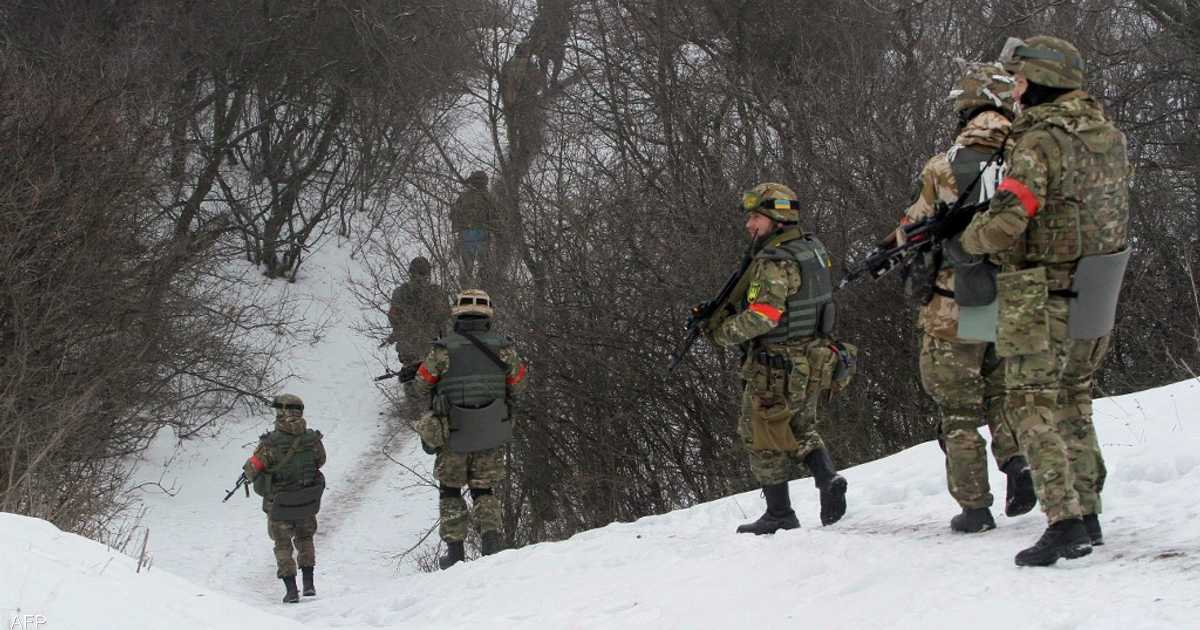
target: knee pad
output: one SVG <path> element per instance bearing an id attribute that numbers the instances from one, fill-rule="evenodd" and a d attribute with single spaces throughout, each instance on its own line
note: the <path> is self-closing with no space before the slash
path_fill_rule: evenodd
<path id="1" fill-rule="evenodd" d="M 446 499 L 453 498 L 461 498 L 461 488 L 442 485 L 439 487 L 440 493 L 440 498 Z"/>
<path id="2" fill-rule="evenodd" d="M 492 495 L 492 490 L 489 486 L 489 488 L 470 488 L 470 494 L 473 500 L 477 500 L 481 497 L 485 496 Z"/>

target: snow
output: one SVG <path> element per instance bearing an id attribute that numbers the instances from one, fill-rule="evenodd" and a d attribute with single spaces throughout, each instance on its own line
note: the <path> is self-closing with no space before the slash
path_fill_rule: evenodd
<path id="1" fill-rule="evenodd" d="M 842 628 L 1101 629 L 1200 628 L 1200 422 L 1190 413 L 1200 405 L 1200 382 L 1192 381 L 1096 402 L 1095 419 L 1109 470 L 1102 519 L 1107 543 L 1090 556 L 1044 568 L 1016 568 L 1011 557 L 1038 537 L 1046 524 L 1038 511 L 1012 519 L 997 514 L 998 529 L 979 535 L 954 535 L 946 524 L 957 508 L 945 489 L 942 454 L 933 442 L 843 472 L 850 482 L 848 514 L 836 526 L 820 527 L 816 492 L 809 480 L 792 482 L 792 498 L 803 528 L 763 538 L 733 534 L 736 525 L 761 513 L 762 497 L 750 492 L 666 514 L 584 532 L 569 540 L 507 551 L 434 574 L 419 572 L 412 558 L 398 559 L 436 524 L 436 490 L 426 484 L 432 460 L 404 436 L 386 445 L 396 464 L 382 453 L 395 425 L 380 413 L 385 403 L 370 378 L 381 372 L 388 353 L 352 329 L 365 316 L 343 288 L 355 268 L 344 249 L 330 243 L 306 263 L 306 278 L 290 290 L 306 292 L 334 322 L 318 345 L 296 349 L 288 390 L 304 396 L 310 425 L 326 434 L 329 486 L 319 520 L 316 598 L 285 606 L 257 497 L 220 500 L 271 417 L 266 412 L 233 420 L 218 437 L 179 444 L 165 435 L 144 458 L 138 480 L 175 485 L 176 494 L 145 493 L 152 568 L 136 573 L 135 559 L 30 518 L 0 513 L 0 624 L 31 629 L 38 614 L 45 629 L 146 629 L 329 627 L 362 628 Z M 992 490 L 1002 500 L 1004 476 L 992 470 Z"/>

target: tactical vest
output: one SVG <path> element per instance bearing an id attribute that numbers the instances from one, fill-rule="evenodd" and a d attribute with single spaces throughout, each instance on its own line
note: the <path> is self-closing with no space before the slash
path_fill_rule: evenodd
<path id="1" fill-rule="evenodd" d="M 824 328 L 832 328 L 832 283 L 830 271 L 830 256 L 821 242 L 814 236 L 796 231 L 794 236 L 785 240 L 775 239 L 755 257 L 766 260 L 791 260 L 799 264 L 802 278 L 800 290 L 787 297 L 785 309 L 777 326 L 755 340 L 760 343 L 767 344 L 786 343 L 816 336 Z M 823 318 L 830 320 L 823 323 Z"/>
<path id="2" fill-rule="evenodd" d="M 1050 167 L 1058 169 L 1059 179 L 1057 187 L 1052 180 L 1047 200 L 1030 222 L 1026 235 L 1026 261 L 1052 264 L 1078 261 L 1083 257 L 1116 252 L 1125 247 L 1128 241 L 1128 195 L 1127 178 L 1129 171 L 1125 136 L 1107 121 L 1070 132 L 1064 125 L 1070 122 L 1063 117 L 1052 117 L 1035 124 L 1035 129 L 1046 131 L 1056 142 L 1061 152 L 1061 162 Z"/>
<path id="3" fill-rule="evenodd" d="M 290 457 L 287 456 L 297 435 L 277 430 L 272 431 L 268 436 L 271 461 L 277 463 L 270 469 L 272 493 L 300 488 L 311 485 L 316 481 L 318 470 L 314 445 L 321 437 L 321 432 L 308 428 L 300 437 L 300 443 Z"/>
<path id="4" fill-rule="evenodd" d="M 993 158 L 995 151 L 987 148 L 982 149 L 972 146 L 958 146 L 950 156 L 950 163 L 959 197 L 965 206 L 973 205 L 989 201 L 994 195 L 996 187 L 1003 175 L 1003 161 L 999 157 Z"/>
<path id="5" fill-rule="evenodd" d="M 507 369 L 501 367 L 465 337 L 457 333 L 452 333 L 435 342 L 449 352 L 449 367 L 437 383 L 436 392 L 439 396 L 444 396 L 449 404 L 460 407 L 477 408 L 485 406 L 495 400 L 505 398 Z M 499 334 L 488 332 L 471 333 L 495 354 L 508 345 L 507 339 Z"/>

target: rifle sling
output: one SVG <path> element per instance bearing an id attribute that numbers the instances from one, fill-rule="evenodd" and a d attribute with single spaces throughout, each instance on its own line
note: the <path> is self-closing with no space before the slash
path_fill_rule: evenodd
<path id="1" fill-rule="evenodd" d="M 468 332 L 463 331 L 459 331 L 459 334 L 466 338 L 470 342 L 506 373 L 508 372 L 509 368 L 508 364 L 489 347 L 474 336 Z"/>

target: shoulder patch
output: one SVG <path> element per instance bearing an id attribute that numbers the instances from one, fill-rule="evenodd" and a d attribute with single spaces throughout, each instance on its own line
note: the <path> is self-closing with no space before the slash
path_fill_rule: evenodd
<path id="1" fill-rule="evenodd" d="M 751 282 L 747 291 L 747 298 L 748 302 L 755 302 L 761 290 L 761 283 L 758 279 Z"/>

